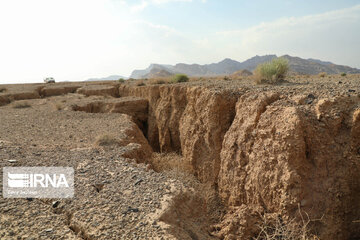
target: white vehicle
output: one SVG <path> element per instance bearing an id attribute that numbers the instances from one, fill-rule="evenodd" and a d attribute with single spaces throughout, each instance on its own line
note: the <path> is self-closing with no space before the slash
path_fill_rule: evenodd
<path id="1" fill-rule="evenodd" d="M 46 77 L 48 78 L 44 78 L 44 82 L 47 83 L 55 83 L 55 79 L 51 77 Z"/>

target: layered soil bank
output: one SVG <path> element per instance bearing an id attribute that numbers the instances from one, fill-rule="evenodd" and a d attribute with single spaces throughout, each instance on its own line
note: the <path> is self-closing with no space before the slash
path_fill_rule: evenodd
<path id="1" fill-rule="evenodd" d="M 213 184 L 229 211 L 215 230 L 219 237 L 227 239 L 248 239 L 255 236 L 259 230 L 256 225 L 262 214 L 277 214 L 285 223 L 301 215 L 309 216 L 311 230 L 322 239 L 356 239 L 360 237 L 360 152 L 360 98 L 356 91 L 338 92 L 327 89 L 317 92 L 315 88 L 298 89 L 296 85 L 290 87 L 236 88 L 184 85 L 141 86 L 121 85 L 119 89 L 119 97 L 132 96 L 148 99 L 148 119 L 146 136 L 154 151 L 167 152 L 176 151 L 181 153 L 186 161 L 191 164 L 195 175 L 201 182 Z"/>

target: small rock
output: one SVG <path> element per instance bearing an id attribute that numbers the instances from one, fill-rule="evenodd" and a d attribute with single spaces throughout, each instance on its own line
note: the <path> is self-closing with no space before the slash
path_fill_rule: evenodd
<path id="1" fill-rule="evenodd" d="M 140 180 L 136 181 L 134 185 L 136 186 L 137 185 L 141 183 L 142 181 L 143 183 L 143 179 L 138 179 Z"/>
<path id="2" fill-rule="evenodd" d="M 310 104 L 314 101 L 316 97 L 312 94 L 309 94 L 306 99 L 305 102 L 306 104 Z"/>
<path id="3" fill-rule="evenodd" d="M 92 185 L 98 193 L 103 189 L 104 185 L 104 183 L 96 183 Z"/>
<path id="4" fill-rule="evenodd" d="M 7 161 L 10 163 L 16 163 L 18 161 L 14 159 L 11 159 Z"/>
<path id="5" fill-rule="evenodd" d="M 54 230 L 51 228 L 47 229 L 46 228 L 45 232 L 52 232 Z"/>
<path id="6" fill-rule="evenodd" d="M 128 209 L 122 213 L 125 214 L 126 214 L 130 212 L 139 212 L 139 209 L 137 208 L 128 207 Z"/>
<path id="7" fill-rule="evenodd" d="M 348 92 L 355 92 L 355 90 L 353 89 L 349 89 Z"/>
<path id="8" fill-rule="evenodd" d="M 60 204 L 60 201 L 53 201 L 52 203 L 52 207 L 55 208 Z"/>

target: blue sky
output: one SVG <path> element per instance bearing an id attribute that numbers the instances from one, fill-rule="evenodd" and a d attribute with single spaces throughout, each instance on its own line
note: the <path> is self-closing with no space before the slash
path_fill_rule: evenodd
<path id="1" fill-rule="evenodd" d="M 48 75 L 58 80 L 80 81 L 92 77 L 103 77 L 114 74 L 129 76 L 132 70 L 145 68 L 151 63 L 161 63 L 174 64 L 179 62 L 204 64 L 220 61 L 225 58 L 231 58 L 239 61 L 243 61 L 255 55 L 274 54 L 281 55 L 286 54 L 307 58 L 315 58 L 360 68 L 360 1 L 280 0 L 227 1 L 214 0 L 59 0 L 0 0 L 0 83 L 38 82 Z"/>

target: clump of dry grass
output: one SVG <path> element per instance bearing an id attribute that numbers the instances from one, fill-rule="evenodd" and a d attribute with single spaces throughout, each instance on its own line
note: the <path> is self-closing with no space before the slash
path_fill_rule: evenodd
<path id="1" fill-rule="evenodd" d="M 3 87 L 0 87 L 0 93 L 7 91 L 7 89 Z"/>
<path id="2" fill-rule="evenodd" d="M 136 83 L 136 86 L 145 86 L 146 84 L 142 81 L 140 81 Z"/>
<path id="3" fill-rule="evenodd" d="M 323 78 L 327 76 L 327 73 L 326 72 L 322 72 L 317 75 L 322 78 Z"/>
<path id="4" fill-rule="evenodd" d="M 59 111 L 63 109 L 64 108 L 63 104 L 62 104 L 58 102 L 55 102 L 57 103 L 53 103 L 55 104 L 53 105 L 55 109 Z"/>
<path id="5" fill-rule="evenodd" d="M 119 141 L 113 136 L 108 134 L 103 134 L 98 136 L 95 141 L 95 146 L 101 147 L 105 147 L 109 146 L 118 145 Z"/>
<path id="6" fill-rule="evenodd" d="M 153 153 L 151 161 L 152 166 L 155 171 L 160 172 L 174 170 L 183 172 L 192 173 L 192 168 L 191 164 L 185 161 L 184 160 L 182 156 L 174 152 L 170 153 Z"/>
<path id="7" fill-rule="evenodd" d="M 19 102 L 15 104 L 14 103 L 13 108 L 21 109 L 22 108 L 29 108 L 32 106 L 27 102 Z"/>
<path id="8" fill-rule="evenodd" d="M 166 84 L 170 82 L 166 79 L 150 79 L 149 82 L 151 84 L 156 84 L 160 85 L 161 84 Z"/>

